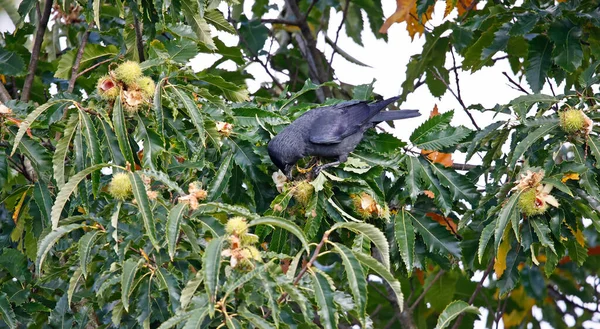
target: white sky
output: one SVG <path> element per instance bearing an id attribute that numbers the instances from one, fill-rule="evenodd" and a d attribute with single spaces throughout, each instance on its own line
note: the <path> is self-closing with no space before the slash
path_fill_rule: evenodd
<path id="1" fill-rule="evenodd" d="M 364 47 L 356 45 L 346 34 L 343 27 L 337 45 L 342 49 L 370 67 L 362 67 L 348 62 L 340 55 L 336 53 L 333 65 L 337 78 L 342 82 L 356 85 L 368 83 L 375 79 L 374 91 L 387 98 L 398 95 L 402 92 L 401 85 L 405 78 L 406 66 L 411 56 L 421 52 L 424 40 L 417 38 L 412 42 L 407 32 L 405 23 L 392 25 L 388 32 L 388 43 L 375 39 L 369 29 L 367 17 L 363 15 L 365 25 L 362 37 Z M 460 85 L 464 102 L 468 105 L 480 103 L 485 107 L 490 108 L 497 104 L 504 104 L 524 94 L 510 87 L 502 72 L 506 72 L 515 80 L 519 80 L 512 75 L 507 60 L 499 61 L 492 67 L 487 67 L 473 74 L 459 71 Z M 427 87 L 423 86 L 409 96 L 402 109 L 421 109 L 422 117 L 398 122 L 395 135 L 406 141 L 414 129 L 427 119 L 430 111 L 436 103 L 441 113 L 455 109 L 453 125 L 464 125 L 470 128 L 474 128 L 458 102 L 449 91 L 439 99 L 431 96 Z M 256 91 L 262 81 L 272 81 L 259 64 L 250 64 L 247 69 L 249 73 L 253 74 L 257 81 L 247 81 L 251 92 Z M 199 54 L 190 64 L 196 70 L 211 66 L 220 56 L 216 55 Z M 337 28 L 342 18 L 341 14 L 335 14 L 332 9 L 328 34 L 334 41 Z M 438 26 L 443 20 L 444 2 L 438 2 L 429 26 Z M 471 111 L 481 128 L 494 121 L 492 113 L 483 114 L 476 111 Z M 14 27 L 5 12 L 0 12 L 0 32 L 13 30 Z M 390 16 L 397 8 L 394 0 L 382 0 L 383 10 L 386 17 Z M 218 35 L 224 43 L 231 46 L 237 44 L 237 37 L 219 31 Z M 331 48 L 325 44 L 324 37 L 320 36 L 317 41 L 319 49 L 324 50 L 327 60 L 331 55 Z M 245 1 L 245 13 L 251 18 L 251 1 Z M 587 322 L 587 328 L 600 329 L 600 324 Z M 450 80 L 451 87 L 456 91 L 455 76 L 451 73 Z M 236 66 L 231 63 L 224 63 L 220 67 L 231 70 Z M 537 318 L 541 318 L 541 310 L 536 307 L 534 314 Z M 268 18 L 277 18 L 277 11 L 271 11 Z M 478 321 L 475 328 L 484 328 L 484 324 Z M 550 89 L 547 85 L 542 92 L 550 94 Z M 541 328 L 553 328 L 545 322 Z M 447 63 L 447 67 L 452 67 L 451 58 Z M 527 84 L 524 80 L 521 84 L 528 90 Z M 472 280 L 477 281 L 481 278 L 475 276 Z M 283 1 L 277 1 L 281 9 Z M 285 76 L 278 76 L 284 82 Z M 555 88 L 557 94 L 563 91 Z M 504 55 L 500 53 L 493 57 L 498 57 Z M 450 17 L 457 15 L 455 11 Z M 461 160 L 455 157 L 455 161 Z"/>

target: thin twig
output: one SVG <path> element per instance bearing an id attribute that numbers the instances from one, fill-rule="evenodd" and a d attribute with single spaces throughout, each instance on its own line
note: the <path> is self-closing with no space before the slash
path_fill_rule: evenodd
<path id="1" fill-rule="evenodd" d="M 282 19 L 261 19 L 261 23 L 270 24 L 280 24 L 285 25 L 298 26 L 299 24 L 299 22 L 298 21 L 294 21 Z"/>
<path id="2" fill-rule="evenodd" d="M 556 97 L 556 94 L 553 87 L 551 82 L 549 78 L 547 77 L 546 76 L 546 80 L 549 85 L 551 91 L 553 96 Z M 557 112 L 559 111 L 558 106 L 555 102 L 552 107 Z"/>
<path id="3" fill-rule="evenodd" d="M 436 275 L 432 281 L 424 288 L 422 293 L 418 296 L 414 303 L 409 307 L 408 312 L 412 313 L 421 300 L 424 298 L 426 293 L 431 289 L 433 285 L 437 280 L 441 278 L 441 277 L 445 272 L 445 270 L 440 270 Z"/>
<path id="4" fill-rule="evenodd" d="M 443 83 L 459 103 L 463 109 L 470 119 L 472 123 L 477 130 L 481 130 L 479 126 L 477 124 L 472 115 L 468 110 L 467 107 L 461 97 L 455 93 L 453 89 L 450 87 L 449 82 L 444 79 L 438 71 L 436 68 L 435 70 L 431 70 L 435 77 Z"/>
<path id="5" fill-rule="evenodd" d="M 339 38 L 340 32 L 345 22 L 347 16 L 347 12 L 350 4 L 349 1 L 351 0 L 346 0 L 346 5 L 343 10 L 342 15 L 343 13 L 342 19 L 340 23 L 336 32 L 336 36 L 332 48 L 332 52 L 328 65 L 328 69 L 331 73 L 332 68 L 332 64 L 334 57 L 334 56 L 337 52 L 337 45 Z"/>
<path id="6" fill-rule="evenodd" d="M 312 0 L 311 4 L 310 4 L 308 9 L 303 18 L 303 21 L 306 21 L 310 13 L 314 6 L 318 1 L 319 0 Z"/>
<path id="7" fill-rule="evenodd" d="M 41 47 L 48 23 L 53 3 L 53 0 L 45 0 L 44 9 L 42 14 L 39 18 L 37 29 L 31 54 L 31 56 L 28 68 L 28 73 L 26 77 L 22 91 L 21 98 L 21 102 L 28 102 L 30 97 L 31 89 L 33 84 L 41 50 Z M 39 11 L 39 3 L 36 5 Z"/>
<path id="8" fill-rule="evenodd" d="M 255 62 L 260 64 L 264 69 L 266 73 L 270 76 L 273 82 L 281 91 L 285 90 L 284 86 L 280 83 L 278 79 L 271 73 L 266 63 L 264 63 L 259 59 L 258 54 L 254 53 L 248 43 L 243 36 L 239 33 L 237 33 L 240 40 L 245 45 L 247 50 L 249 51 L 252 56 L 251 60 Z"/>
<path id="9" fill-rule="evenodd" d="M 468 301 L 468 305 L 472 305 L 476 297 L 479 293 L 483 286 L 483 284 L 493 268 L 494 263 L 493 259 L 488 266 L 481 279 L 477 285 L 471 296 Z M 463 312 L 457 319 L 452 328 L 453 329 L 458 329 L 465 315 Z"/>
<path id="10" fill-rule="evenodd" d="M 459 101 L 463 107 L 464 110 L 477 130 L 481 130 L 474 119 L 474 118 L 467 108 L 462 100 L 462 96 L 460 87 L 458 71 L 454 69 L 455 81 L 457 88 L 457 93 Z M 456 60 L 454 52 L 454 48 L 451 48 L 451 53 L 453 61 L 453 66 L 456 66 Z"/>
<path id="11" fill-rule="evenodd" d="M 138 15 L 134 13 L 134 28 L 136 36 L 136 41 L 139 59 L 140 63 L 145 61 L 144 51 L 143 38 L 141 30 L 139 21 L 137 16 Z"/>
<path id="12" fill-rule="evenodd" d="M 99 66 L 108 62 L 115 60 L 116 59 L 112 57 L 97 63 L 88 68 L 77 74 L 77 78 L 87 73 L 88 72 L 93 70 Z"/>
<path id="13" fill-rule="evenodd" d="M 90 33 L 90 27 L 83 34 L 79 48 L 73 65 L 69 82 L 67 92 L 72 93 L 74 89 L 75 83 L 78 76 L 78 73 L 82 58 L 84 53 L 84 49 L 87 43 L 88 38 Z"/>
<path id="14" fill-rule="evenodd" d="M 526 90 L 518 83 L 511 78 L 506 72 L 502 72 L 502 73 L 509 81 L 509 82 L 519 90 L 524 93 L 528 95 L 531 94 Z"/>

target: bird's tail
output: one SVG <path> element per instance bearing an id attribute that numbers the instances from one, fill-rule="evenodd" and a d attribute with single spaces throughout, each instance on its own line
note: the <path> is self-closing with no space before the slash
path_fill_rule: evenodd
<path id="1" fill-rule="evenodd" d="M 370 122 L 377 123 L 387 121 L 399 120 L 404 119 L 410 118 L 417 117 L 421 115 L 418 110 L 393 110 L 391 111 L 384 111 L 380 112 L 370 119 Z"/>

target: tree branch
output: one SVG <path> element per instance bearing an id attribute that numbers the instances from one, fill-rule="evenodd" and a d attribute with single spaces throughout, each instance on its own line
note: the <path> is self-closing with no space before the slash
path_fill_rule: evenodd
<path id="1" fill-rule="evenodd" d="M 474 126 L 477 130 L 481 130 L 479 126 L 477 124 L 474 118 L 467 108 L 462 99 L 462 96 L 460 88 L 459 78 L 458 71 L 454 69 L 455 81 L 455 82 L 457 86 L 457 95 L 455 95 L 455 96 L 463 108 L 463 109 L 468 116 Z M 453 66 L 456 66 L 456 60 L 453 47 L 452 49 L 451 47 L 451 53 L 453 61 Z"/>
<path id="2" fill-rule="evenodd" d="M 531 94 L 526 90 L 518 83 L 511 78 L 506 72 L 502 72 L 503 75 L 508 79 L 511 84 L 519 90 L 528 95 Z"/>
<path id="3" fill-rule="evenodd" d="M 90 31 L 91 25 L 84 33 L 82 37 L 80 45 L 72 68 L 71 75 L 68 86 L 67 92 L 71 93 L 73 92 L 76 80 L 79 76 L 78 73 L 81 62 L 83 55 L 85 46 L 86 46 Z"/>
<path id="4" fill-rule="evenodd" d="M 32 50 L 30 62 L 28 68 L 28 73 L 26 77 L 22 91 L 21 97 L 21 101 L 28 102 L 30 97 L 31 90 L 33 83 L 39 59 L 42 44 L 44 35 L 47 27 L 53 3 L 53 0 L 45 0 L 44 10 L 39 20 Z M 37 6 L 39 9 L 39 2 Z"/>
<path id="5" fill-rule="evenodd" d="M 337 48 L 336 47 L 338 42 L 341 29 L 343 26 L 345 22 L 347 16 L 347 12 L 349 7 L 349 1 L 351 0 L 346 0 L 346 5 L 343 10 L 343 14 L 342 19 L 338 28 L 336 32 L 336 36 L 332 47 L 332 52 L 328 65 L 328 70 L 332 71 L 333 70 L 332 65 L 332 61 L 333 63 L 334 56 L 337 52 Z"/>
<path id="6" fill-rule="evenodd" d="M 456 94 L 452 88 L 450 86 L 448 81 L 446 81 L 437 70 L 431 70 L 435 77 L 443 83 L 452 94 L 459 103 L 465 112 L 468 116 L 474 126 L 477 130 L 481 130 L 474 119 L 470 112 L 468 110 L 461 96 Z"/>
<path id="7" fill-rule="evenodd" d="M 136 36 L 136 43 L 138 52 L 139 60 L 140 63 L 145 61 L 144 51 L 143 38 L 141 31 L 140 24 L 137 16 L 134 12 L 134 28 Z"/>
<path id="8" fill-rule="evenodd" d="M 482 287 L 484 282 L 490 273 L 493 268 L 494 263 L 493 259 L 488 266 L 481 279 L 477 285 L 471 296 L 468 301 L 468 305 L 472 305 L 476 297 L 479 293 Z M 461 313 L 458 317 L 452 328 L 453 329 L 458 329 L 465 315 L 465 313 Z"/>
<path id="9" fill-rule="evenodd" d="M 432 287 L 435 282 L 441 278 L 441 277 L 445 272 L 444 270 L 440 270 L 436 275 L 432 281 L 423 289 L 423 291 L 409 308 L 408 310 L 411 314 L 422 299 L 423 299 L 425 295 Z"/>

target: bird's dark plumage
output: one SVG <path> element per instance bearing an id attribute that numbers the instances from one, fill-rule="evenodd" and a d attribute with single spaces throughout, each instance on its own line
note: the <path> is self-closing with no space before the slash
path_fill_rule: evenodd
<path id="1" fill-rule="evenodd" d="M 398 99 L 398 97 L 392 98 L 372 103 L 365 101 L 349 101 L 330 106 L 318 108 L 306 112 L 285 128 L 269 142 L 268 147 L 269 156 L 275 165 L 279 168 L 290 178 L 293 165 L 302 158 L 309 155 L 337 159 L 337 161 L 320 166 L 316 168 L 316 175 L 322 169 L 344 162 L 362 139 L 365 131 L 380 122 L 410 118 L 421 115 L 417 110 L 381 111 Z"/>

